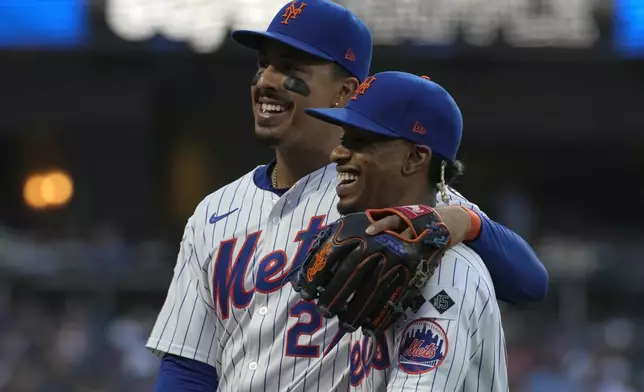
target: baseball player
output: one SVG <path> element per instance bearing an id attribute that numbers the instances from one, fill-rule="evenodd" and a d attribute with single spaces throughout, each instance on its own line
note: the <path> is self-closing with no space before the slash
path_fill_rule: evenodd
<path id="1" fill-rule="evenodd" d="M 343 108 L 331 109 L 308 109 L 307 113 L 326 122 L 342 126 L 345 132 L 341 143 L 333 151 L 331 157 L 342 180 L 338 188 L 338 209 L 345 214 L 395 205 L 412 205 L 399 210 L 410 220 L 430 213 L 429 209 L 418 204 L 436 205 L 436 197 L 458 173 L 454 166 L 462 132 L 461 113 L 451 96 L 441 87 L 425 78 L 401 72 L 383 72 L 370 77 L 363 94 Z M 379 391 L 484 391 L 503 392 L 508 390 L 505 348 L 501 318 L 491 278 L 481 258 L 467 246 L 458 244 L 446 252 L 415 305 L 398 324 L 386 331 L 387 338 L 376 357 L 373 367 L 361 357 L 355 360 L 357 370 L 351 374 L 351 384 L 356 390 Z M 355 332 L 351 344 L 353 351 L 362 353 L 367 339 Z M 328 286 L 324 294 L 333 297 Z"/>
<path id="2" fill-rule="evenodd" d="M 206 197 L 188 220 L 181 243 L 173 278 L 164 304 L 146 346 L 163 357 L 156 387 L 157 391 L 341 391 L 350 389 L 352 372 L 357 370 L 350 363 L 350 336 L 339 338 L 336 320 L 323 318 L 311 304 L 300 300 L 287 281 L 287 276 L 299 266 L 319 230 L 340 217 L 336 208 L 338 180 L 334 165 L 329 163 L 329 153 L 338 143 L 343 130 L 307 116 L 303 109 L 314 107 L 341 107 L 363 92 L 358 88 L 368 75 L 372 47 L 371 36 L 365 25 L 350 11 L 329 1 L 290 2 L 279 11 L 265 32 L 237 31 L 232 34 L 236 41 L 258 51 L 258 71 L 252 82 L 251 91 L 256 136 L 276 150 L 276 159 L 268 165 L 262 165 Z M 500 283 L 496 290 L 511 302 L 519 303 L 538 299 L 545 294 L 547 275 L 533 251 L 520 237 L 489 219 L 457 194 L 447 190 L 452 203 L 462 203 L 470 207 L 469 212 L 457 206 L 446 206 L 440 211 L 454 237 L 466 238 L 489 265 L 490 270 Z M 333 351 L 323 356 L 325 348 L 333 346 Z"/>

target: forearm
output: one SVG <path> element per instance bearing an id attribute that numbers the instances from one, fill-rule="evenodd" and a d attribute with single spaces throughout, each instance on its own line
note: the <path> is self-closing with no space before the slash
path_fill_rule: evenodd
<path id="1" fill-rule="evenodd" d="M 178 391 L 187 392 L 213 392 L 217 390 L 218 384 L 218 378 L 216 373 L 216 369 L 209 365 L 198 361 L 169 354 L 166 354 L 162 359 L 154 390 L 156 392 L 174 392 Z"/>
<path id="2" fill-rule="evenodd" d="M 548 282 L 547 271 L 530 245 L 517 234 L 504 226 L 485 217 L 481 217 L 481 229 L 478 238 L 465 243 L 479 254 L 484 261 L 492 277 L 496 292 L 498 298 L 509 303 L 520 304 L 541 300 L 546 295 Z"/>

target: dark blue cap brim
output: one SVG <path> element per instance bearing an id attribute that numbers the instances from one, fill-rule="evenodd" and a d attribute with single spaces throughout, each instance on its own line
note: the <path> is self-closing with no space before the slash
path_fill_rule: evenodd
<path id="1" fill-rule="evenodd" d="M 320 109 L 311 108 L 305 109 L 305 113 L 313 117 L 328 123 L 341 126 L 347 125 L 375 133 L 391 137 L 401 138 L 401 136 L 361 114 L 352 110 L 345 108 L 336 108 Z"/>
<path id="2" fill-rule="evenodd" d="M 280 33 L 246 30 L 237 30 L 232 32 L 231 37 L 238 43 L 248 48 L 259 51 L 263 48 L 267 40 L 273 40 L 320 58 L 329 61 L 336 61 L 333 57 L 309 44 L 289 36 Z"/>

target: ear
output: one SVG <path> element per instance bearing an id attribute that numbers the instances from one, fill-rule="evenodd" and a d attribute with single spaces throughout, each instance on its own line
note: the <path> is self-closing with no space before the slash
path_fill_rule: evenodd
<path id="1" fill-rule="evenodd" d="M 427 172 L 432 155 L 431 149 L 427 146 L 415 144 L 411 144 L 407 155 L 402 167 L 402 174 L 408 176 L 416 174 L 420 172 Z"/>
<path id="2" fill-rule="evenodd" d="M 348 102 L 350 98 L 354 95 L 360 84 L 357 78 L 353 77 L 348 77 L 343 79 L 340 83 L 339 88 L 336 93 L 332 107 L 344 107 Z"/>

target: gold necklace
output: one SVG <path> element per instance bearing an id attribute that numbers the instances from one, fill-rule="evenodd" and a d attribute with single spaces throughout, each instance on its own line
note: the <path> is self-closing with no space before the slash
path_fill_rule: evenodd
<path id="1" fill-rule="evenodd" d="M 272 187 L 276 189 L 277 189 L 277 162 L 273 169 L 271 180 L 272 180 Z"/>

